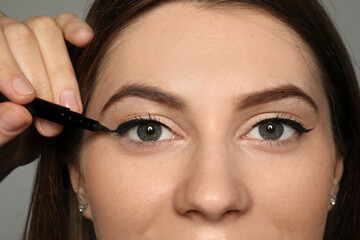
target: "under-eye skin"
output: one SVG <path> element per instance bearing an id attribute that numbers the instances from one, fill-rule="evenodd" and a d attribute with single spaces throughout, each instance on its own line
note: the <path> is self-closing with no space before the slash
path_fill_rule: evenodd
<path id="1" fill-rule="evenodd" d="M 264 119 L 260 121 L 253 125 L 251 130 L 246 136 L 247 139 L 254 139 L 273 142 L 278 141 L 284 141 L 290 139 L 294 136 L 300 136 L 305 133 L 309 132 L 313 129 L 308 129 L 304 128 L 302 124 L 296 121 L 291 119 L 283 118 L 275 117 L 277 118 L 272 118 Z"/>

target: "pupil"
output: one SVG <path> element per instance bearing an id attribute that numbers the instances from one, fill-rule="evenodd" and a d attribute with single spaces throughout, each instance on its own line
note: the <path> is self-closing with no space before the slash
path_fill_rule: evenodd
<path id="1" fill-rule="evenodd" d="M 267 129 L 266 129 L 268 133 L 273 133 L 275 129 L 273 125 L 271 124 L 270 123 L 267 127 Z"/>
<path id="2" fill-rule="evenodd" d="M 152 126 L 148 126 L 146 130 L 147 134 L 149 135 L 153 135 L 155 131 L 153 127 Z"/>

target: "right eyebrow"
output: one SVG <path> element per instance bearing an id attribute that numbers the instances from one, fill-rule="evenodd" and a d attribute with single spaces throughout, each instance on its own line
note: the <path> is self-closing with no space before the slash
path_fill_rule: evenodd
<path id="1" fill-rule="evenodd" d="M 136 84 L 130 84 L 132 85 L 127 85 L 123 87 L 111 97 L 109 99 L 102 108 L 101 113 L 103 113 L 114 103 L 126 97 L 131 97 L 129 96 L 144 98 L 156 102 L 166 105 L 171 108 L 182 111 L 188 108 L 184 100 L 170 93 L 167 93 L 155 87 Z"/>

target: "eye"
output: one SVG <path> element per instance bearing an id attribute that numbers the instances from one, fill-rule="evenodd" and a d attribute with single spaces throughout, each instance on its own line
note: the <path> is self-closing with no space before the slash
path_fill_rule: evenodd
<path id="1" fill-rule="evenodd" d="M 286 139 L 292 136 L 297 133 L 301 134 L 311 131 L 306 129 L 299 123 L 295 121 L 288 119 L 284 119 L 274 118 L 272 119 L 265 119 L 254 125 L 252 130 L 248 133 L 247 137 L 254 139 L 259 139 L 271 141 Z"/>
<path id="2" fill-rule="evenodd" d="M 147 142 L 159 141 L 169 139 L 173 139 L 174 135 L 168 127 L 158 121 L 151 119 L 134 119 L 123 123 L 117 128 L 116 133 L 121 136 L 126 135 L 134 140 L 138 141 Z"/>
<path id="3" fill-rule="evenodd" d="M 151 123 L 147 123 L 139 124 L 139 125 L 132 128 L 128 131 L 128 136 L 136 140 L 144 141 L 148 142 L 149 141 L 156 141 L 168 139 L 172 139 L 173 135 L 169 129 L 161 124 L 156 122 L 149 122 Z"/>

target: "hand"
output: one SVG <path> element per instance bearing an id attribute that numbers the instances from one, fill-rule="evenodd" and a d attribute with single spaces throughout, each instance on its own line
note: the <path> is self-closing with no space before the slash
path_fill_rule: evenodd
<path id="1" fill-rule="evenodd" d="M 30 126 L 33 120 L 31 114 L 22 105 L 30 102 L 36 97 L 42 98 L 52 102 L 66 106 L 77 112 L 82 112 L 82 106 L 75 74 L 66 47 L 64 38 L 71 43 L 79 47 L 85 46 L 91 41 L 93 33 L 90 27 L 83 21 L 74 15 L 69 13 L 61 14 L 55 19 L 46 16 L 38 17 L 32 17 L 22 22 L 12 19 L 0 11 L 0 91 L 13 102 L 0 103 L 0 146 L 4 146 Z M 62 126 L 40 119 L 34 118 L 34 125 L 40 134 L 47 137 L 56 136 L 61 132 Z M 18 163 L 13 158 L 10 165 L 14 167 L 32 160 L 22 160 Z M 0 156 L 0 171 L 5 165 L 9 167 Z"/>

